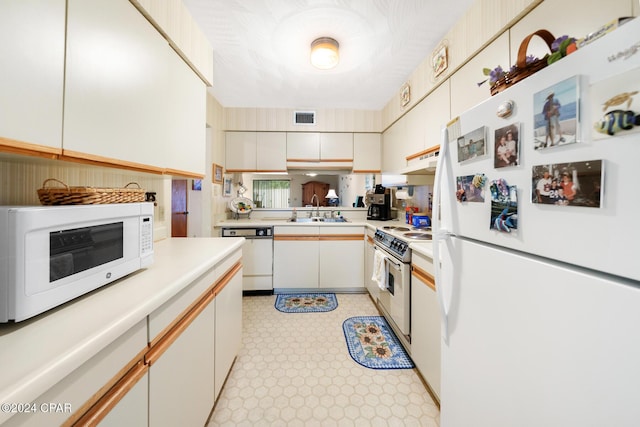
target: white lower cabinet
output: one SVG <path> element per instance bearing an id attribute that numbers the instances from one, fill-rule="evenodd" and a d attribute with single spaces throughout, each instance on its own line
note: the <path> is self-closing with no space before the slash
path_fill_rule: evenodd
<path id="1" fill-rule="evenodd" d="M 301 289 L 308 288 L 312 289 L 325 288 L 363 288 L 364 260 L 364 229 L 360 226 L 293 226 L 275 226 L 274 231 L 274 278 L 273 283 L 274 289 L 282 288 Z"/>
<path id="2" fill-rule="evenodd" d="M 440 376 L 441 364 L 440 348 L 441 335 L 439 308 L 433 274 L 433 260 L 414 251 L 412 255 L 411 308 L 411 356 L 419 371 L 433 393 L 439 400 L 441 380 Z"/>
<path id="3" fill-rule="evenodd" d="M 318 288 L 319 278 L 319 243 L 318 239 L 319 227 L 315 226 L 275 226 L 274 231 L 274 270 L 273 285 L 274 289 L 283 288 Z"/>
<path id="4" fill-rule="evenodd" d="M 147 372 L 126 394 L 118 403 L 105 417 L 100 423 L 100 427 L 143 426 L 150 425 L 148 416 L 149 388 L 149 376 Z"/>
<path id="5" fill-rule="evenodd" d="M 242 272 L 241 270 L 215 295 L 215 373 L 214 377 L 215 383 L 215 394 L 217 399 L 237 354 L 240 349 L 242 338 Z"/>
<path id="6" fill-rule="evenodd" d="M 205 424 L 215 401 L 214 386 L 214 337 L 215 309 L 213 304 L 209 304 L 177 338 L 149 369 L 149 425 L 161 427 L 183 425 L 201 426 Z"/>
<path id="7" fill-rule="evenodd" d="M 363 227 L 355 226 L 329 226 L 320 228 L 319 245 L 319 288 L 350 288 L 363 287 L 364 271 L 364 252 Z"/>
<path id="8" fill-rule="evenodd" d="M 101 402 L 95 396 L 98 391 L 103 391 L 115 385 L 114 377 L 147 347 L 147 335 L 146 320 L 143 320 L 103 349 L 34 401 L 36 411 L 31 413 L 17 414 L 4 423 L 2 427 L 23 426 L 44 426 L 61 425 L 72 415 L 76 420 L 81 416 L 77 412 L 86 402 L 91 401 L 99 405 Z M 147 414 L 146 383 L 143 382 L 145 397 L 137 394 L 127 395 L 110 410 L 120 412 L 126 407 L 131 407 L 132 413 L 126 416 L 136 420 L 142 420 L 143 424 L 134 424 L 128 423 L 128 425 L 146 425 Z M 48 403 L 59 403 L 63 406 L 49 410 Z"/>

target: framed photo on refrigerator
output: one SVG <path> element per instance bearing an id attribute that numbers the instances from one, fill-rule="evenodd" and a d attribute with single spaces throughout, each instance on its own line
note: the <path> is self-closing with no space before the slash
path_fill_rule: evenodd
<path id="1" fill-rule="evenodd" d="M 592 160 L 567 163 L 548 164 L 533 166 L 532 171 L 532 202 L 542 204 L 561 206 L 601 207 L 601 203 L 603 191 L 603 160 Z"/>
<path id="2" fill-rule="evenodd" d="M 573 76 L 544 89 L 534 94 L 534 150 L 550 148 L 578 142 L 579 138 L 580 88 L 580 76 Z"/>
<path id="3" fill-rule="evenodd" d="M 486 155 L 486 140 L 487 128 L 483 126 L 462 136 L 457 139 L 458 155 L 458 161 L 459 163 L 481 157 Z"/>
<path id="4" fill-rule="evenodd" d="M 494 149 L 494 168 L 500 168 L 510 166 L 515 166 L 519 165 L 520 142 L 520 123 L 515 123 L 495 130 Z"/>

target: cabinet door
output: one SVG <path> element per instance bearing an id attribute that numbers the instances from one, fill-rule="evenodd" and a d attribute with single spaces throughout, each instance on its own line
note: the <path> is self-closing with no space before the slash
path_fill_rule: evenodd
<path id="1" fill-rule="evenodd" d="M 381 135 L 373 133 L 356 133 L 353 137 L 353 173 L 379 173 L 381 170 Z"/>
<path id="2" fill-rule="evenodd" d="M 0 24 L 0 66 L 2 73 L 0 81 L 0 145 L 6 143 L 3 138 L 25 143 L 40 145 L 55 148 L 52 152 L 59 153 L 62 146 L 62 123 L 65 39 L 65 0 L 5 0 L 1 2 Z"/>
<path id="3" fill-rule="evenodd" d="M 401 153 L 405 153 L 406 131 L 406 121 L 402 120 L 399 120 L 386 130 L 382 136 L 382 172 L 393 172 L 403 168 L 406 166 L 406 159 Z"/>
<path id="4" fill-rule="evenodd" d="M 234 361 L 240 349 L 242 337 L 242 270 L 239 270 L 216 296 L 214 300 L 216 312 L 215 315 L 215 395 L 218 396 Z"/>
<path id="5" fill-rule="evenodd" d="M 69 155 L 84 157 L 78 153 L 157 167 L 160 171 L 164 169 L 170 121 L 167 115 L 167 86 L 170 82 L 167 63 L 170 50 L 166 41 L 128 0 L 69 0 L 68 5 L 63 147 Z"/>
<path id="6" fill-rule="evenodd" d="M 214 333 L 215 311 L 214 304 L 210 303 L 178 337 L 171 345 L 149 368 L 149 426 L 175 426 L 179 425 L 200 426 L 205 424 L 215 401 L 214 386 Z"/>
<path id="7" fill-rule="evenodd" d="M 170 130 L 166 158 L 166 168 L 177 173 L 182 171 L 191 174 L 204 176 L 206 172 L 205 154 L 206 148 L 206 87 L 202 81 L 174 51 L 170 50 L 168 55 L 170 75 L 170 83 L 166 89 L 168 96 L 168 101 Z"/>
<path id="8" fill-rule="evenodd" d="M 320 133 L 320 158 L 323 160 L 353 160 L 353 133 Z"/>
<path id="9" fill-rule="evenodd" d="M 326 226 L 320 228 L 319 263 L 319 288 L 364 288 L 364 227 L 343 226 L 337 227 Z"/>
<path id="10" fill-rule="evenodd" d="M 287 144 L 286 133 L 282 132 L 257 132 L 257 144 L 256 148 L 257 158 L 257 170 L 264 172 L 286 172 Z"/>
<path id="11" fill-rule="evenodd" d="M 1 425 L 5 427 L 32 427 L 61 425 L 72 415 L 76 421 L 83 414 L 78 412 L 88 400 L 100 404 L 99 391 L 106 392 L 117 374 L 126 366 L 136 359 L 147 346 L 147 335 L 146 320 L 142 320 L 95 355 L 33 401 L 38 409 L 42 404 L 57 403 L 70 406 L 71 413 L 65 410 L 47 412 L 41 411 L 15 415 Z M 134 413 L 129 414 L 131 420 L 146 419 L 146 399 L 139 400 L 136 392 L 133 396 L 125 395 L 121 401 L 111 410 L 118 410 L 120 404 L 126 406 L 133 400 L 138 401 L 141 406 L 137 406 Z M 121 425 L 146 425 L 146 423 L 139 424 L 127 423 Z"/>
<path id="12" fill-rule="evenodd" d="M 225 140 L 226 148 L 226 155 L 225 166 L 226 170 L 232 172 L 255 171 L 257 167 L 256 147 L 257 141 L 255 132 L 226 132 Z"/>
<path id="13" fill-rule="evenodd" d="M 100 427 L 140 426 L 144 426 L 149 425 L 148 418 L 148 372 L 138 381 L 106 416 L 100 423 Z"/>
<path id="14" fill-rule="evenodd" d="M 320 133 L 287 133 L 287 160 L 320 161 Z"/>
<path id="15" fill-rule="evenodd" d="M 275 226 L 274 231 L 274 272 L 273 285 L 274 289 L 283 288 L 318 288 L 318 270 L 319 248 L 318 236 L 320 227 L 314 226 L 309 227 L 291 226 Z"/>
<path id="16" fill-rule="evenodd" d="M 440 341 L 440 317 L 434 278 L 420 261 L 412 266 L 411 297 L 411 346 L 412 358 L 421 374 L 437 397 L 440 397 Z"/>

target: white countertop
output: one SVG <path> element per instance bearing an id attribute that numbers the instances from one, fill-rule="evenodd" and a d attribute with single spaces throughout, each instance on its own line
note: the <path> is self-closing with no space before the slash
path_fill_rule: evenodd
<path id="1" fill-rule="evenodd" d="M 423 255 L 432 259 L 433 259 L 433 244 L 432 240 L 427 242 L 411 243 L 409 248 L 413 251 Z"/>
<path id="2" fill-rule="evenodd" d="M 22 403 L 31 402 L 116 339 L 181 290 L 236 250 L 242 247 L 244 238 L 179 238 L 160 241 L 154 245 L 154 263 L 149 267 L 31 319 L 15 324 L 0 324 L 0 364 L 2 371 L 0 378 L 0 403 Z M 0 412 L 0 424 L 14 414 Z"/>
<path id="3" fill-rule="evenodd" d="M 362 219 L 354 219 L 352 220 L 347 217 L 347 222 L 298 222 L 289 222 L 288 218 L 268 217 L 252 219 L 243 218 L 239 219 L 229 219 L 215 223 L 215 228 L 228 227 L 266 227 L 278 225 L 290 225 L 303 227 L 308 226 L 365 226 L 373 229 L 387 225 L 397 225 L 405 223 L 398 220 L 382 221 L 378 221 Z"/>

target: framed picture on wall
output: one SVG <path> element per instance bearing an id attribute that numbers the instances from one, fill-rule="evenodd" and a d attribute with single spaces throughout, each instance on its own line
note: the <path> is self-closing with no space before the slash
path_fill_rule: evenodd
<path id="1" fill-rule="evenodd" d="M 223 167 L 214 163 L 213 165 L 212 182 L 215 183 L 222 184 L 223 182 Z"/>
<path id="2" fill-rule="evenodd" d="M 195 180 L 192 180 L 192 190 L 195 191 L 201 191 L 202 189 L 202 180 L 197 179 L 193 179 Z"/>
<path id="3" fill-rule="evenodd" d="M 231 196 L 232 190 L 232 179 L 229 175 L 228 177 L 224 177 L 223 194 L 224 197 L 228 197 Z"/>

